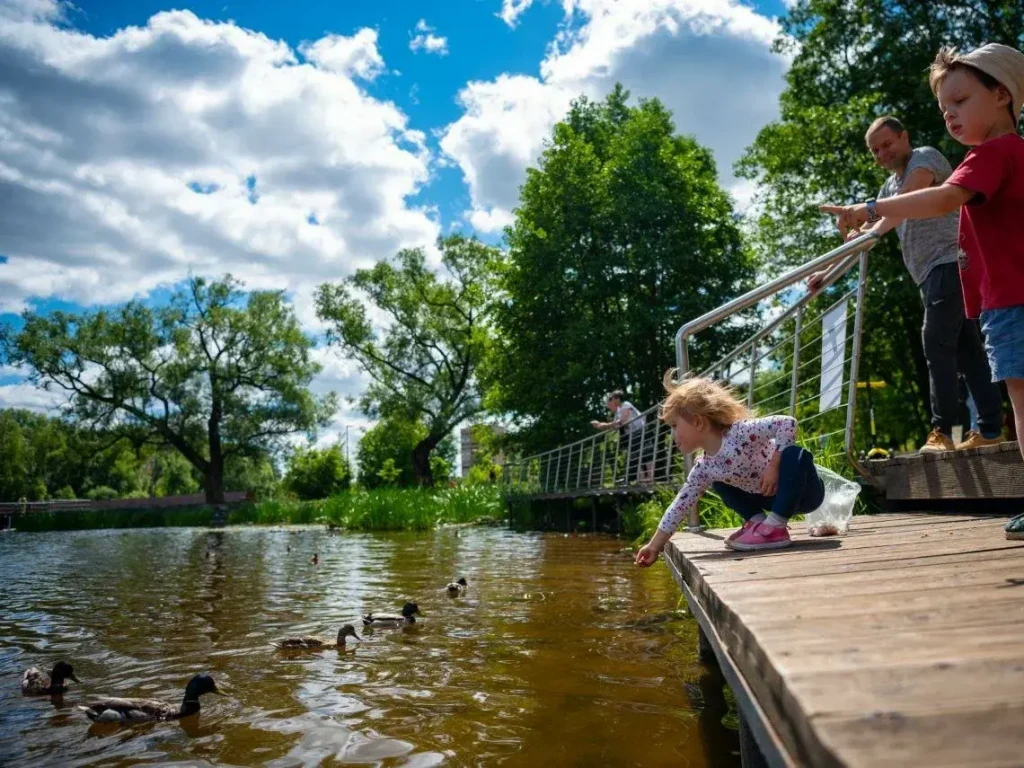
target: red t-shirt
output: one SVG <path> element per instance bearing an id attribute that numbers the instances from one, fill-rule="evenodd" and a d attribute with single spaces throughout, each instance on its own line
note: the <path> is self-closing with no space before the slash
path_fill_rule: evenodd
<path id="1" fill-rule="evenodd" d="M 997 309 L 1024 304 L 1024 138 L 1014 134 L 1006 134 L 972 148 L 963 161 L 946 182 L 976 193 L 970 202 L 961 208 L 959 227 L 959 264 L 966 314 L 969 318 L 977 318 L 982 310 Z"/>

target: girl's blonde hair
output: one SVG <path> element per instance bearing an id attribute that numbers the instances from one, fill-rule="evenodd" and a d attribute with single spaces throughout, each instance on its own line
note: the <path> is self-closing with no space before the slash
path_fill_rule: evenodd
<path id="1" fill-rule="evenodd" d="M 681 381 L 676 381 L 677 370 L 673 369 L 666 372 L 663 382 L 668 395 L 661 407 L 660 418 L 670 424 L 680 417 L 691 423 L 698 414 L 707 420 L 717 429 L 724 430 L 736 422 L 750 417 L 750 412 L 727 385 L 704 378 L 685 378 Z"/>

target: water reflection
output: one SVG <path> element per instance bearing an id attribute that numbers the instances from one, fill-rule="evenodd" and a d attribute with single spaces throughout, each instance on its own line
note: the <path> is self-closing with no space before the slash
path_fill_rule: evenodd
<path id="1" fill-rule="evenodd" d="M 637 571 L 617 539 L 514 534 L 488 529 L 448 530 L 425 536 L 334 535 L 321 529 L 174 529 L 5 535 L 0 541 L 0 762 L 11 766 L 164 764 L 300 766 L 354 764 L 393 766 L 472 765 L 738 765 L 735 733 L 722 727 L 721 679 L 694 660 L 695 626 L 678 611 L 678 592 L 664 568 Z M 230 697 L 205 697 L 199 717 L 121 730 L 96 730 L 74 708 L 87 693 L 146 697 L 178 702 L 187 679 L 200 670 L 210 672 Z M 426 616 L 410 628 L 362 630 L 347 652 L 280 653 L 269 641 L 287 634 L 336 635 L 338 627 L 372 611 L 397 612 L 406 600 L 416 600 Z M 22 699 L 17 691 L 22 671 L 30 665 L 50 666 L 58 658 L 70 659 L 82 681 L 59 701 Z M 464 596 L 449 600 L 444 586 L 461 576 L 470 584 Z"/>

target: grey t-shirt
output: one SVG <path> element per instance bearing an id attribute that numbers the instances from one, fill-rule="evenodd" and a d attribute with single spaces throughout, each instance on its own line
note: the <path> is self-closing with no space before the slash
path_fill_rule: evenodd
<path id="1" fill-rule="evenodd" d="M 904 262 L 916 284 L 922 284 L 931 270 L 937 265 L 957 262 L 959 213 L 955 212 L 940 217 L 905 221 L 896 228 L 901 243 Z M 934 148 L 925 146 L 913 150 L 904 176 L 890 175 L 879 191 L 878 199 L 888 198 L 897 194 L 905 179 L 917 168 L 924 168 L 934 175 L 933 187 L 942 184 L 952 173 L 951 166 L 944 156 Z"/>

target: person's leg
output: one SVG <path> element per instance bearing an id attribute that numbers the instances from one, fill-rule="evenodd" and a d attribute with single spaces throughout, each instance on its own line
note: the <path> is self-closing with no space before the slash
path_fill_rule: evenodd
<path id="1" fill-rule="evenodd" d="M 992 379 L 992 373 L 977 321 L 965 319 L 960 330 L 957 359 L 959 369 L 967 383 L 969 394 L 977 413 L 978 432 L 989 442 L 1001 438 L 1001 430 L 1003 417 L 1001 393 L 998 386 Z"/>
<path id="2" fill-rule="evenodd" d="M 1009 378 L 1005 380 L 1013 411 L 1014 421 L 1018 437 L 1018 446 L 1024 459 L 1024 378 Z M 1007 539 L 1024 539 L 1024 512 L 1012 518 L 1005 526 L 1005 534 Z"/>
<path id="3" fill-rule="evenodd" d="M 731 485 L 721 482 L 712 483 L 712 489 L 730 509 L 734 511 L 746 522 L 758 516 L 764 519 L 766 512 L 771 509 L 772 499 L 759 494 L 748 492 Z"/>
<path id="4" fill-rule="evenodd" d="M 812 511 L 820 506 L 824 499 L 824 485 L 818 474 L 813 461 L 813 455 L 808 451 L 798 446 L 792 445 L 783 450 L 781 455 L 778 488 L 772 504 L 772 513 L 776 519 L 787 520 L 794 515 Z"/>
<path id="5" fill-rule="evenodd" d="M 933 432 L 922 451 L 952 450 L 951 431 L 957 417 L 958 401 L 957 353 L 960 333 L 964 320 L 963 301 L 956 264 L 944 264 L 932 269 L 921 288 L 924 302 L 923 346 L 929 373 Z"/>

